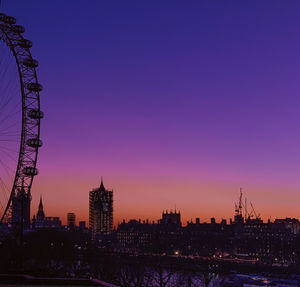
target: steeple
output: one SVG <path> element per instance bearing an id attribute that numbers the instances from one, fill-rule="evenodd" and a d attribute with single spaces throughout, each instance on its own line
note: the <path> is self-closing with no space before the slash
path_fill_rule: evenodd
<path id="1" fill-rule="evenodd" d="M 101 182 L 99 190 L 101 191 L 105 191 L 105 188 L 103 182 L 103 178 L 101 175 Z"/>
<path id="2" fill-rule="evenodd" d="M 42 196 L 40 194 L 40 201 L 39 206 L 39 210 L 43 210 Z"/>
<path id="3" fill-rule="evenodd" d="M 41 195 L 40 197 L 40 201 L 37 215 L 37 219 L 44 219 L 45 215 L 43 208 L 42 197 Z"/>

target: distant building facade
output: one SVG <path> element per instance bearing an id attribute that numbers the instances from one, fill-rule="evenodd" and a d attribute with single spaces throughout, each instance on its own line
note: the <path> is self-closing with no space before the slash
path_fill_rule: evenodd
<path id="1" fill-rule="evenodd" d="M 169 213 L 168 210 L 164 211 L 163 211 L 162 215 L 162 219 L 160 221 L 161 224 L 168 225 L 181 226 L 181 217 L 180 210 L 178 213 L 175 208 L 175 210 L 173 213 L 172 209 Z"/>
<path id="2" fill-rule="evenodd" d="M 76 217 L 75 213 L 68 213 L 67 216 L 67 223 L 68 227 L 75 227 L 76 223 Z"/>
<path id="3" fill-rule="evenodd" d="M 33 217 L 32 224 L 33 229 L 56 229 L 61 227 L 61 219 L 60 221 L 59 217 L 46 217 L 45 214 L 43 206 L 42 197 L 40 197 L 40 201 L 38 211 L 36 215 L 36 216 Z"/>
<path id="4" fill-rule="evenodd" d="M 183 254 L 189 256 L 203 256 L 209 258 L 225 258 L 230 261 L 235 262 L 245 262 L 253 264 L 257 262 L 277 266 L 288 266 L 300 262 L 300 223 L 298 219 L 293 218 L 277 219 L 273 222 L 269 221 L 265 222 L 258 217 L 232 221 L 228 225 L 225 219 L 217 222 L 215 218 L 211 218 L 210 223 L 200 223 L 200 218 L 196 218 L 196 222 L 190 221 L 186 226 L 182 226 L 180 212 L 174 211 L 163 211 L 161 219 L 156 223 L 148 221 L 132 220 L 120 223 L 116 231 L 117 247 L 123 252 L 149 252 L 173 255 Z"/>
<path id="5" fill-rule="evenodd" d="M 86 229 L 86 221 L 79 221 L 79 229 Z"/>
<path id="6" fill-rule="evenodd" d="M 135 220 L 131 220 L 128 222 L 123 221 L 118 227 L 117 230 L 117 239 L 121 248 L 141 249 L 145 249 L 151 247 L 153 243 L 154 238 L 156 234 L 157 226 L 154 222 L 150 223 L 148 220 L 143 222 Z"/>
<path id="7" fill-rule="evenodd" d="M 30 192 L 26 192 L 23 186 L 21 188 L 16 191 L 12 198 L 12 224 L 15 225 L 20 225 L 23 221 L 23 228 L 25 229 L 29 229 L 30 227 L 30 210 L 31 196 Z"/>
<path id="8" fill-rule="evenodd" d="M 91 231 L 94 238 L 99 235 L 108 235 L 112 233 L 113 229 L 113 191 L 107 190 L 105 189 L 102 178 L 100 187 L 89 192 L 89 226 Z"/>
<path id="9" fill-rule="evenodd" d="M 142 222 L 139 220 L 131 220 L 128 222 L 123 221 L 118 227 L 116 232 L 117 236 L 117 240 L 119 244 L 119 248 L 134 251 L 140 250 L 147 251 L 159 252 L 162 250 L 169 254 L 173 254 L 178 250 L 183 238 L 182 233 L 182 224 L 180 211 L 169 211 L 167 210 L 162 212 L 162 218 L 157 221 L 156 223 L 147 219 Z"/>
<path id="10" fill-rule="evenodd" d="M 293 234 L 298 234 L 300 231 L 300 223 L 298 219 L 294 218 L 287 218 L 283 219 L 277 219 L 273 222 L 278 224 L 282 224 L 288 229 L 290 229 Z"/>

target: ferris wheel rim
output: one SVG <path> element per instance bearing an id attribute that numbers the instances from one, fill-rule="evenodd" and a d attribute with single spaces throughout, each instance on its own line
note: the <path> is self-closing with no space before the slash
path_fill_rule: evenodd
<path id="1" fill-rule="evenodd" d="M 26 193 L 30 195 L 34 176 L 38 174 L 38 169 L 36 168 L 39 148 L 43 145 L 40 139 L 40 122 L 43 117 L 43 113 L 40 109 L 40 92 L 42 88 L 38 81 L 36 70 L 38 63 L 32 56 L 30 50 L 32 42 L 24 38 L 22 34 L 25 30 L 22 26 L 16 25 L 16 21 L 13 17 L 0 13 L 0 41 L 5 43 L 12 53 L 16 63 L 19 77 L 22 103 L 22 114 L 21 131 L 19 152 L 16 170 L 8 201 L 5 210 L 1 216 L 0 223 L 8 222 L 11 217 L 12 199 L 18 189 L 23 189 Z"/>

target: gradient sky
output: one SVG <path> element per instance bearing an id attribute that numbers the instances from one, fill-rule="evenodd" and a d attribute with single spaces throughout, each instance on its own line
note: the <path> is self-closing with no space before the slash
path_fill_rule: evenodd
<path id="1" fill-rule="evenodd" d="M 300 80 L 300 1 L 255 0 L 243 1 L 186 1 L 148 0 L 140 1 L 88 0 L 2 0 L 2 11 L 17 18 L 18 23 L 26 27 L 25 37 L 33 41 L 32 55 L 39 60 L 38 77 L 44 88 L 41 97 L 41 105 L 45 115 L 42 125 L 42 138 L 44 145 L 40 152 L 38 166 L 41 174 L 34 180 L 32 210 L 36 213 L 40 193 L 43 197 L 46 216 L 59 216 L 65 221 L 67 212 L 75 212 L 78 220 L 88 220 L 88 191 L 98 186 L 103 175 L 105 187 L 114 189 L 115 224 L 125 218 L 158 219 L 163 209 L 180 208 L 184 222 L 199 216 L 203 222 L 214 216 L 218 219 L 232 217 L 240 186 L 263 218 L 300 217 Z"/>

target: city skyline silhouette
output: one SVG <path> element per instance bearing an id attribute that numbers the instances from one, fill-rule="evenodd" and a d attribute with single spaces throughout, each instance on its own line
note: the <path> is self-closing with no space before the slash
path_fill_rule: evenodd
<path id="1" fill-rule="evenodd" d="M 102 175 L 107 187 L 114 189 L 115 203 L 115 223 L 134 218 L 156 220 L 164 209 L 177 207 L 181 210 L 183 222 L 197 217 L 206 220 L 214 216 L 219 220 L 232 217 L 239 190 L 241 186 L 264 220 L 287 217 L 300 218 L 298 206 L 300 201 L 299 180 L 300 157 L 298 149 L 300 138 L 298 130 L 300 101 L 298 95 L 300 89 L 298 81 L 299 67 L 299 15 L 296 2 L 284 3 L 279 1 L 248 3 L 209 3 L 192 1 L 189 5 L 174 1 L 129 4 L 119 1 L 118 5 L 96 1 L 71 3 L 58 1 L 28 2 L 14 0 L 1 3 L 3 12 L 16 17 L 26 28 L 26 36 L 34 42 L 32 51 L 41 64 L 38 70 L 40 80 L 44 87 L 41 102 L 45 117 L 42 123 L 41 135 L 44 145 L 39 155 L 38 166 L 40 172 L 33 184 L 32 213 L 36 212 L 41 194 L 48 214 L 60 216 L 65 222 L 67 212 L 75 212 L 79 220 L 88 220 L 88 191 L 98 186 Z"/>

